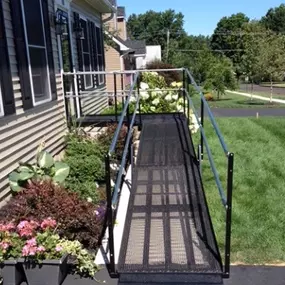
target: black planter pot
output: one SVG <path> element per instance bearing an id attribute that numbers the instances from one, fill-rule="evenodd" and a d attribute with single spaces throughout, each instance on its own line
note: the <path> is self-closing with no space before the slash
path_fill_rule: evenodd
<path id="1" fill-rule="evenodd" d="M 19 262 L 22 263 L 23 267 L 26 277 L 28 285 L 60 285 L 64 280 L 67 274 L 68 268 L 67 263 L 67 259 L 68 255 L 64 255 L 60 260 L 45 260 L 40 263 L 31 262 L 24 259 L 20 259 Z"/>
<path id="2" fill-rule="evenodd" d="M 6 260 L 2 265 L 2 269 L 3 285 L 18 285 L 25 281 L 26 281 L 25 274 L 22 265 L 17 262 L 17 260 Z"/>

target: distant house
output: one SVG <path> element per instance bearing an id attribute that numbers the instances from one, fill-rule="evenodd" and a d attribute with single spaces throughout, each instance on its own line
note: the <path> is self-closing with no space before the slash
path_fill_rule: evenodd
<path id="1" fill-rule="evenodd" d="M 63 89 L 63 84 L 68 91 L 73 92 L 73 79 L 61 81 L 61 72 L 84 71 L 105 71 L 105 58 L 102 28 L 102 15 L 106 13 L 116 13 L 116 9 L 111 1 L 104 0 L 3 0 L 0 3 L 0 158 L 0 205 L 10 193 L 7 176 L 13 170 L 17 167 L 19 161 L 29 161 L 33 159 L 39 143 L 44 139 L 46 148 L 55 154 L 59 152 L 64 146 L 64 136 L 66 129 Z M 94 90 L 106 90 L 106 80 L 104 75 L 83 75 L 78 82 L 84 92 L 90 93 Z M 102 96 L 80 101 L 83 112 L 97 113 L 108 103 L 107 97 L 102 91 Z"/>

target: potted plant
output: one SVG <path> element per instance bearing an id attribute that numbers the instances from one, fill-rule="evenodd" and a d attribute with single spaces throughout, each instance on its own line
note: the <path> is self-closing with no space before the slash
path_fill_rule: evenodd
<path id="1" fill-rule="evenodd" d="M 36 285 L 40 284 L 45 285 L 60 285 L 63 281 L 67 274 L 67 260 L 68 254 L 62 251 L 62 248 L 59 244 L 61 240 L 59 236 L 55 233 L 56 225 L 56 221 L 50 218 L 43 220 L 41 224 L 33 221 L 24 221 L 20 222 L 17 228 L 21 236 L 26 238 L 24 246 L 22 248 L 22 257 L 18 260 L 23 266 L 27 281 L 29 285 Z"/>
<path id="2" fill-rule="evenodd" d="M 3 285 L 18 285 L 24 281 L 25 281 L 25 275 L 22 267 L 18 264 L 17 259 L 21 256 L 21 252 L 24 242 L 16 230 L 16 226 L 12 223 L 5 224 L 0 224 L 0 260 L 2 269 Z"/>

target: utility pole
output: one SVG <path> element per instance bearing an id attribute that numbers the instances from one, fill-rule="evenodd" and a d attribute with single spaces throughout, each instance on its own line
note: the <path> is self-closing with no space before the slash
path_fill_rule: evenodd
<path id="1" fill-rule="evenodd" d="M 167 47 L 166 54 L 166 61 L 168 64 L 169 51 L 170 37 L 170 31 L 171 30 L 167 29 L 167 45 L 166 49 Z"/>

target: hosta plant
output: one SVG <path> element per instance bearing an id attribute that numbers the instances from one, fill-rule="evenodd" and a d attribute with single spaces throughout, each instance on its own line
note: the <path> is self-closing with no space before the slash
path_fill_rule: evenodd
<path id="1" fill-rule="evenodd" d="M 34 164 L 25 163 L 21 163 L 17 170 L 12 172 L 9 176 L 9 180 L 11 189 L 15 192 L 19 192 L 30 180 L 52 180 L 54 183 L 59 184 L 63 183 L 69 174 L 70 169 L 67 164 L 59 161 L 55 161 L 53 157 L 49 152 L 40 150 L 36 156 L 36 163 Z"/>

